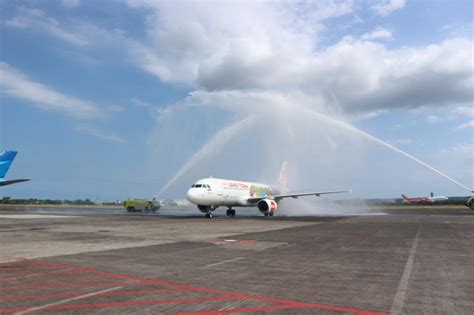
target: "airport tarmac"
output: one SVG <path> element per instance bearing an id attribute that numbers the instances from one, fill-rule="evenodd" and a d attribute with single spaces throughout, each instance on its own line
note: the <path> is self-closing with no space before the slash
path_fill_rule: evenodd
<path id="1" fill-rule="evenodd" d="M 465 207 L 404 208 L 374 209 L 363 215 L 300 217 L 261 217 L 256 210 L 234 218 L 219 216 L 206 220 L 197 210 L 176 211 L 165 209 L 156 215 L 125 214 L 91 209 L 25 209 L 5 208 L 0 210 L 0 313 L 33 314 L 112 314 L 176 313 L 183 314 L 259 313 L 266 312 L 284 314 L 382 314 L 474 314 L 474 212 Z"/>

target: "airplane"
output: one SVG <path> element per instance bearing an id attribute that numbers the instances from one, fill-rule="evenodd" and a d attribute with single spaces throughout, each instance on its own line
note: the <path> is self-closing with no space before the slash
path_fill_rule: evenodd
<path id="1" fill-rule="evenodd" d="M 17 152 L 15 151 L 14 151 L 7 150 L 1 153 L 0 154 L 0 186 L 4 186 L 13 184 L 21 182 L 29 181 L 31 179 L 17 179 L 7 180 L 4 178 L 16 156 Z"/>
<path id="2" fill-rule="evenodd" d="M 403 203 L 414 204 L 431 204 L 440 201 L 448 200 L 448 197 L 444 196 L 434 196 L 431 192 L 430 197 L 426 197 L 408 198 L 406 195 L 402 194 L 402 199 Z"/>
<path id="3" fill-rule="evenodd" d="M 278 181 L 278 185 L 272 185 L 209 177 L 196 181 L 187 192 L 186 199 L 197 206 L 200 211 L 204 213 L 206 218 L 213 218 L 212 211 L 216 210 L 219 206 L 227 207 L 227 215 L 233 217 L 236 215 L 236 211 L 231 207 L 256 207 L 266 216 L 273 216 L 277 209 L 279 201 L 285 198 L 292 198 L 296 199 L 301 196 L 332 194 L 337 193 L 352 192 L 352 190 L 322 191 L 318 192 L 307 192 L 295 193 L 287 192 L 286 184 L 287 178 L 287 162 L 283 162 Z"/>

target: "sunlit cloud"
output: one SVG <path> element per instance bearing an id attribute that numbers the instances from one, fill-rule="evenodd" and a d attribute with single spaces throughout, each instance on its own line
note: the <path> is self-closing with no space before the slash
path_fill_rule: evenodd
<path id="1" fill-rule="evenodd" d="M 378 27 L 373 30 L 373 31 L 366 33 L 364 33 L 361 37 L 362 40 L 379 40 L 379 39 L 383 40 L 387 40 L 392 38 L 392 32 L 388 29 L 382 27 Z"/>
<path id="2" fill-rule="evenodd" d="M 405 0 L 384 0 L 382 1 L 376 1 L 380 3 L 378 3 L 372 6 L 371 9 L 377 14 L 381 16 L 385 16 L 389 15 L 395 11 L 402 9 L 405 5 Z"/>
<path id="3" fill-rule="evenodd" d="M 71 96 L 63 94 L 53 89 L 31 79 L 5 62 L 0 62 L 0 90 L 8 96 L 26 101 L 32 105 L 44 110 L 60 112 L 72 117 L 82 119 L 103 117 L 105 113 L 98 105 L 93 102 L 84 100 Z"/>
<path id="4" fill-rule="evenodd" d="M 17 15 L 9 19 L 4 22 L 7 27 L 26 29 L 34 31 L 42 31 L 47 33 L 54 37 L 72 44 L 81 46 L 89 44 L 88 42 L 86 34 L 80 34 L 76 32 L 72 32 L 64 29 L 56 19 L 51 17 L 47 16 L 45 12 L 39 9 L 20 6 L 17 9 Z"/>
<path id="5" fill-rule="evenodd" d="M 81 5 L 81 1 L 79 0 L 62 0 L 61 2 L 64 7 L 69 8 L 76 8 L 80 6 Z"/>
<path id="6" fill-rule="evenodd" d="M 125 142 L 125 140 L 120 136 L 110 131 L 104 130 L 85 124 L 81 124 L 75 127 L 76 130 L 93 136 L 100 139 L 105 140 L 110 142 L 121 143 Z"/>
<path id="7" fill-rule="evenodd" d="M 458 130 L 465 130 L 474 129 L 474 120 L 472 120 L 468 122 L 461 125 L 456 128 Z"/>

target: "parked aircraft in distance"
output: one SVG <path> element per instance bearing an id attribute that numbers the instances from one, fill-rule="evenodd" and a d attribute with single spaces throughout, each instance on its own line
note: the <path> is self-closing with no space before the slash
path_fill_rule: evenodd
<path id="1" fill-rule="evenodd" d="M 448 200 L 448 197 L 444 196 L 434 196 L 432 192 L 429 197 L 424 197 L 410 198 L 403 194 L 401 195 L 402 197 L 403 203 L 414 204 L 431 204 L 440 201 Z"/>
<path id="2" fill-rule="evenodd" d="M 26 181 L 29 181 L 29 179 L 17 179 L 7 180 L 4 178 L 16 156 L 17 152 L 15 151 L 14 151 L 7 150 L 1 153 L 0 154 L 0 186 L 4 186 Z"/>
<path id="3" fill-rule="evenodd" d="M 213 217 L 212 212 L 220 206 L 228 207 L 227 216 L 235 216 L 236 214 L 232 207 L 256 207 L 266 216 L 273 216 L 277 209 L 279 201 L 285 198 L 297 198 L 302 196 L 330 194 L 348 192 L 352 190 L 323 191 L 317 192 L 303 192 L 295 193 L 287 192 L 286 186 L 287 176 L 287 163 L 283 162 L 278 181 L 278 185 L 272 185 L 257 183 L 239 181 L 226 179 L 208 178 L 201 179 L 194 183 L 188 191 L 186 197 L 191 203 L 196 204 L 199 210 L 204 213 L 207 218 Z"/>

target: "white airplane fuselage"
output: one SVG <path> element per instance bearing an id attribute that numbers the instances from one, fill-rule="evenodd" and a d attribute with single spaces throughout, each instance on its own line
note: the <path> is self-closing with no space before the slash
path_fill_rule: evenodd
<path id="1" fill-rule="evenodd" d="M 233 207 L 249 207 L 256 206 L 257 202 L 252 202 L 248 199 L 260 197 L 269 197 L 280 194 L 280 189 L 275 186 L 265 184 L 232 180 L 215 178 L 205 178 L 197 181 L 188 191 L 186 197 L 190 202 L 199 206 L 209 206 L 216 207 L 220 206 Z"/>
<path id="2" fill-rule="evenodd" d="M 236 211 L 231 207 L 257 207 L 260 212 L 266 216 L 273 216 L 277 209 L 278 202 L 285 198 L 297 198 L 301 196 L 308 196 L 312 195 L 317 196 L 328 194 L 347 192 L 351 192 L 351 190 L 323 191 L 301 192 L 296 192 L 288 193 L 286 188 L 287 172 L 287 164 L 285 161 L 280 170 L 280 174 L 278 178 L 278 185 L 272 185 L 226 179 L 212 178 L 207 178 L 201 179 L 194 183 L 188 191 L 186 195 L 186 199 L 197 206 L 200 211 L 206 213 L 207 218 L 212 218 L 212 211 L 221 206 L 228 207 L 227 216 L 236 216 Z"/>

